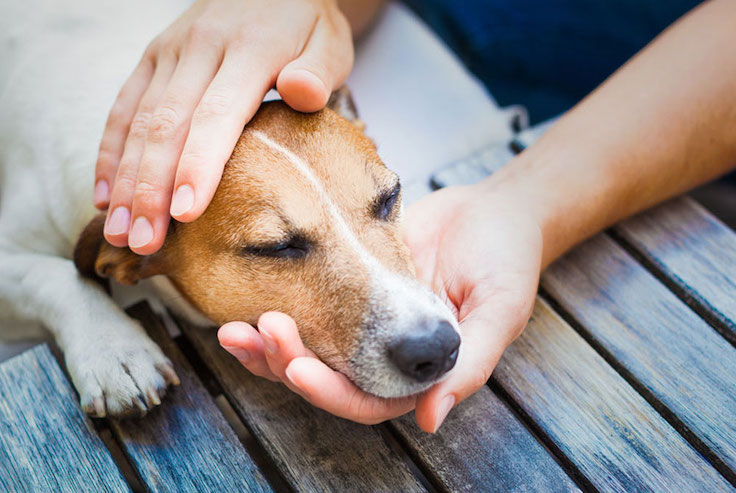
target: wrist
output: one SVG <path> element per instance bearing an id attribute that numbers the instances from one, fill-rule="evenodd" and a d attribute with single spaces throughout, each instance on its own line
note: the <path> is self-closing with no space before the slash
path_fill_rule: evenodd
<path id="1" fill-rule="evenodd" d="M 477 185 L 480 193 L 487 197 L 492 197 L 495 204 L 502 202 L 507 205 L 506 211 L 512 211 L 536 226 L 540 230 L 542 245 L 542 268 L 547 266 L 573 246 L 596 232 L 605 220 L 598 211 L 600 200 L 605 194 L 593 188 L 600 185 L 600 181 L 592 177 L 578 176 L 573 177 L 563 171 L 573 156 L 557 156 L 552 152 L 535 152 L 531 149 L 519 155 L 500 170 Z"/>

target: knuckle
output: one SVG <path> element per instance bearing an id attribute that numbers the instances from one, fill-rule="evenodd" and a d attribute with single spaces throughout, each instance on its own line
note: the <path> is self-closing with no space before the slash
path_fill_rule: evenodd
<path id="1" fill-rule="evenodd" d="M 191 150 L 184 150 L 180 158 L 180 167 L 189 168 L 200 168 L 204 166 L 206 162 L 205 156 L 198 151 L 189 149 Z"/>
<path id="2" fill-rule="evenodd" d="M 144 57 L 150 60 L 154 60 L 161 49 L 165 42 L 162 36 L 158 36 L 152 40 L 147 46 L 144 51 L 143 59 Z"/>
<path id="3" fill-rule="evenodd" d="M 147 131 L 148 140 L 156 142 L 161 142 L 169 140 L 176 135 L 182 121 L 173 107 L 169 105 L 165 105 L 158 108 L 150 120 Z"/>
<path id="4" fill-rule="evenodd" d="M 119 173 L 114 182 L 112 195 L 116 203 L 120 205 L 126 205 L 130 203 L 132 198 L 133 192 L 135 188 L 135 179 L 126 174 L 121 174 Z"/>
<path id="5" fill-rule="evenodd" d="M 233 33 L 231 41 L 233 45 L 243 49 L 251 48 L 254 46 L 261 46 L 264 35 L 260 30 L 256 29 L 242 28 Z"/>
<path id="6" fill-rule="evenodd" d="M 131 122 L 129 132 L 129 138 L 144 138 L 147 132 L 148 126 L 151 116 L 149 112 L 138 112 L 134 117 Z"/>
<path id="7" fill-rule="evenodd" d="M 206 21 L 199 20 L 192 23 L 189 27 L 186 35 L 188 42 L 192 45 L 198 45 L 203 44 L 210 45 L 219 43 L 221 28 L 220 30 L 216 24 Z"/>
<path id="8" fill-rule="evenodd" d="M 161 204 L 164 191 L 163 187 L 156 183 L 146 180 L 139 180 L 136 185 L 134 194 L 133 195 L 133 200 L 136 205 L 146 209 L 152 209 L 156 208 Z"/>
<path id="9" fill-rule="evenodd" d="M 225 115 L 229 112 L 232 106 L 232 97 L 218 92 L 208 92 L 203 98 L 197 111 L 197 118 L 207 120 Z"/>

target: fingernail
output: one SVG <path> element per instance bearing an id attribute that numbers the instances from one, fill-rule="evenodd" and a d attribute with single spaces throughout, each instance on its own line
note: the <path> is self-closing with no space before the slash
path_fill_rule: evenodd
<path id="1" fill-rule="evenodd" d="M 242 348 L 230 346 L 223 346 L 223 350 L 224 349 L 241 362 L 245 363 L 249 361 L 251 357 L 250 353 L 246 350 Z"/>
<path id="2" fill-rule="evenodd" d="M 153 228 L 148 220 L 145 217 L 141 216 L 136 218 L 130 231 L 128 239 L 129 246 L 135 248 L 142 247 L 150 243 L 153 238 L 154 234 Z"/>
<path id="3" fill-rule="evenodd" d="M 116 235 L 125 234 L 128 230 L 130 226 L 130 213 L 126 207 L 121 206 L 114 210 L 109 218 L 105 227 L 105 233 L 112 235 Z"/>
<path id="4" fill-rule="evenodd" d="M 311 399 L 311 394 L 295 383 L 295 382 L 291 374 L 293 370 L 292 370 L 290 366 L 288 366 L 285 370 L 285 374 L 290 383 L 295 386 L 298 390 L 298 393 L 303 397 L 307 399 Z"/>
<path id="5" fill-rule="evenodd" d="M 263 339 L 264 343 L 265 350 L 272 355 L 276 353 L 278 349 L 278 345 L 272 336 L 266 331 L 259 327 L 259 331 Z"/>
<path id="6" fill-rule="evenodd" d="M 454 405 L 455 401 L 455 397 L 452 395 L 448 395 L 440 402 L 436 418 L 435 426 L 433 432 L 434 433 L 438 430 L 446 418 L 450 411 Z"/>
<path id="7" fill-rule="evenodd" d="M 187 185 L 183 185 L 178 187 L 174 195 L 170 209 L 170 214 L 173 216 L 179 216 L 189 211 L 194 206 L 194 192 L 191 186 Z"/>
<path id="8" fill-rule="evenodd" d="M 290 373 L 292 372 L 288 366 L 285 370 L 285 374 L 290 383 L 291 383 L 296 386 L 292 377 Z"/>
<path id="9" fill-rule="evenodd" d="M 95 185 L 93 196 L 93 204 L 102 204 L 106 203 L 109 199 L 109 188 L 108 184 L 106 180 L 99 180 Z"/>

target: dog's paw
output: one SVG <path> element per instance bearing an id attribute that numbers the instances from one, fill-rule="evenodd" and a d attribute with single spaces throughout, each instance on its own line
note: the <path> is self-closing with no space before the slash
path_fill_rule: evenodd
<path id="1" fill-rule="evenodd" d="M 179 379 L 169 359 L 165 356 L 157 345 L 144 334 L 137 335 L 129 340 L 109 340 L 104 342 L 90 343 L 83 348 L 77 347 L 66 355 L 66 363 L 73 381 L 80 395 L 80 405 L 87 414 L 94 417 L 127 417 L 142 416 L 154 407 L 160 404 L 168 385 L 179 385 Z"/>

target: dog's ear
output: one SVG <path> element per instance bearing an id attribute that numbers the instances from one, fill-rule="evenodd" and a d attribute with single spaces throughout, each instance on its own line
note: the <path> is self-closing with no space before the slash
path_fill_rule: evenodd
<path id="1" fill-rule="evenodd" d="M 343 117 L 357 126 L 362 130 L 365 125 L 359 118 L 356 106 L 353 99 L 350 91 L 346 85 L 343 85 L 332 93 L 329 98 L 327 103 L 327 107 L 341 115 Z"/>
<path id="2" fill-rule="evenodd" d="M 105 213 L 100 213 L 91 220 L 81 233 L 74 250 L 73 260 L 76 268 L 83 276 L 95 279 L 104 278 L 111 278 L 122 284 L 130 285 L 135 284 L 140 280 L 155 275 L 165 273 L 165 254 L 161 251 L 149 256 L 141 256 L 134 253 L 129 249 L 115 247 L 106 242 L 103 235 L 103 231 L 105 220 Z"/>

